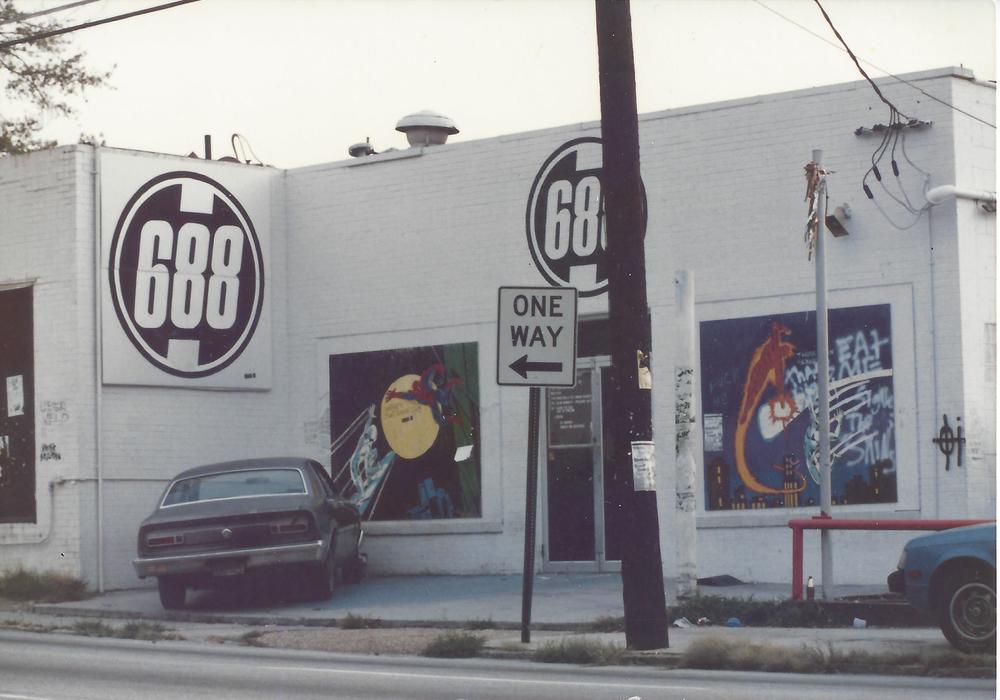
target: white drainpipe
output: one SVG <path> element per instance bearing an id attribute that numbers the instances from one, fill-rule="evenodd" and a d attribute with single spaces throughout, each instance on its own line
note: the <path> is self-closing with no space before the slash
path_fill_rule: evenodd
<path id="1" fill-rule="evenodd" d="M 102 369 L 102 258 L 101 235 L 101 146 L 94 146 L 94 201 L 95 309 L 94 316 L 95 330 L 94 334 L 95 342 L 95 437 L 96 485 L 97 573 L 97 588 L 99 593 L 104 593 L 104 546 L 103 453 L 103 397 L 102 386 L 103 382 Z"/>
<path id="2" fill-rule="evenodd" d="M 928 190 L 925 195 L 928 202 L 932 205 L 942 204 L 952 198 L 966 199 L 976 201 L 987 211 L 995 210 L 996 198 L 996 192 L 963 188 L 953 185 L 941 185 Z"/>

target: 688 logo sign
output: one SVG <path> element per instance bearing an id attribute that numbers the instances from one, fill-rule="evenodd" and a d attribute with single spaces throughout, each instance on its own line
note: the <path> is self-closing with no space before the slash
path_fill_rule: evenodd
<path id="1" fill-rule="evenodd" d="M 583 137 L 565 143 L 547 158 L 537 175 L 531 188 L 526 215 L 526 229 L 529 247 L 534 261 L 545 279 L 554 286 L 577 288 L 582 297 L 596 296 L 607 291 L 607 234 L 602 187 L 602 141 L 595 137 Z M 643 189 L 643 228 L 645 228 L 645 193 Z"/>
<path id="2" fill-rule="evenodd" d="M 180 171 L 162 174 L 148 181 L 131 197 L 119 219 L 111 243 L 109 269 L 112 302 L 121 324 L 131 342 L 150 363 L 172 375 L 189 379 L 214 374 L 232 363 L 248 345 L 260 318 L 263 303 L 264 271 L 260 243 L 251 221 L 241 203 L 219 183 L 199 173 Z"/>

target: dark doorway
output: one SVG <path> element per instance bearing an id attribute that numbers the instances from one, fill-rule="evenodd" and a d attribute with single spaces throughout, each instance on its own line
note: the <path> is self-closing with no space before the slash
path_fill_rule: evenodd
<path id="1" fill-rule="evenodd" d="M 610 386 L 609 374 L 610 362 L 608 357 L 591 357 L 578 359 L 577 384 L 571 388 L 549 389 L 547 393 L 546 496 L 546 529 L 545 568 L 551 571 L 604 571 L 620 569 L 620 515 L 612 504 L 621 501 L 611 497 L 618 487 L 611 477 L 609 434 L 604 417 Z"/>
<path id="2" fill-rule="evenodd" d="M 34 371 L 33 366 L 33 287 L 27 286 L 14 289 L 0 290 L 0 523 L 36 523 L 35 476 Z"/>

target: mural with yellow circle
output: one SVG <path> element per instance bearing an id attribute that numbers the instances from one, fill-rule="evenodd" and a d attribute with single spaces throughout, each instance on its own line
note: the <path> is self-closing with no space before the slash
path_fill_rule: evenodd
<path id="1" fill-rule="evenodd" d="M 482 517 L 479 406 L 479 362 L 476 342 L 366 350 L 329 355 L 330 466 L 335 488 L 358 507 L 364 519 L 379 521 Z"/>
<path id="2" fill-rule="evenodd" d="M 437 439 L 440 428 L 430 407 L 415 400 L 398 396 L 409 391 L 413 385 L 420 382 L 421 376 L 414 374 L 408 374 L 398 378 L 389 386 L 382 399 L 380 409 L 380 419 L 384 435 L 391 449 L 403 459 L 414 459 L 426 453 Z"/>

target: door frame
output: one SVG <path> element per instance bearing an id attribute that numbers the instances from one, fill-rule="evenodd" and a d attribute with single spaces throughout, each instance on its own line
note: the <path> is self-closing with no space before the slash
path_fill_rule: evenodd
<path id="1" fill-rule="evenodd" d="M 577 371 L 588 370 L 592 372 L 591 391 L 591 448 L 593 471 L 593 506 L 595 535 L 595 558 L 591 561 L 551 561 L 549 543 L 548 484 L 548 453 L 549 449 L 548 408 L 548 393 L 551 389 L 546 389 L 544 410 L 540 411 L 540 435 L 544 438 L 540 441 L 538 458 L 542 466 L 539 475 L 539 499 L 541 510 L 542 548 L 541 571 L 556 573 L 587 573 L 616 572 L 621 570 L 621 560 L 605 560 L 604 468 L 603 437 L 603 408 L 601 369 L 612 366 L 610 356 L 577 358 Z M 579 448 L 583 445 L 554 447 Z"/>

